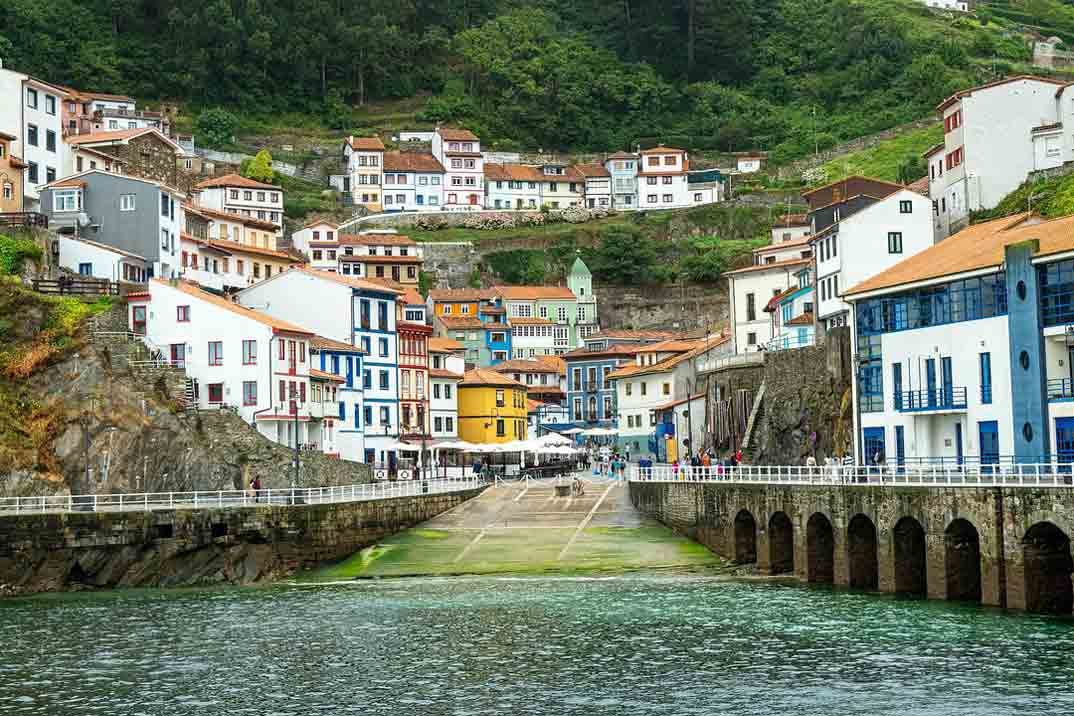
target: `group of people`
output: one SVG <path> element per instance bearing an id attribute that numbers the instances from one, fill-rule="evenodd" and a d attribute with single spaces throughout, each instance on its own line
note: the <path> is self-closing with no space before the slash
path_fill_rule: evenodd
<path id="1" fill-rule="evenodd" d="M 630 458 L 628 450 L 621 452 L 605 447 L 597 451 L 596 458 L 593 462 L 593 476 L 605 476 L 610 479 L 624 479 Z"/>

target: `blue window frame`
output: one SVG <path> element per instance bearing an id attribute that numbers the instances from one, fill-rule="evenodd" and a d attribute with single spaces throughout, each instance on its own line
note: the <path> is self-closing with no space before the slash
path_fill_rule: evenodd
<path id="1" fill-rule="evenodd" d="M 954 393 L 952 359 L 949 357 L 941 357 L 941 373 L 943 392 L 943 404 L 947 406 L 951 405 Z"/>
<path id="2" fill-rule="evenodd" d="M 784 324 L 790 321 L 793 317 L 792 313 L 793 307 L 793 303 L 789 303 L 782 306 L 782 319 Z"/>
<path id="3" fill-rule="evenodd" d="M 372 406 L 365 406 L 363 411 L 363 415 L 366 425 L 370 425 L 372 422 Z"/>
<path id="4" fill-rule="evenodd" d="M 354 429 L 360 429 L 361 427 L 359 411 L 355 409 L 354 414 Z"/>
<path id="5" fill-rule="evenodd" d="M 978 423 L 979 431 L 980 459 L 981 464 L 998 464 L 999 460 L 998 421 L 982 421 Z"/>
<path id="6" fill-rule="evenodd" d="M 990 352 L 982 352 L 979 356 L 981 395 L 981 400 L 982 404 L 992 404 L 992 377 Z"/>
<path id="7" fill-rule="evenodd" d="M 362 377 L 362 387 L 367 390 L 372 388 L 371 370 L 367 369 L 363 370 Z"/>
<path id="8" fill-rule="evenodd" d="M 331 356 L 331 372 L 336 375 L 340 375 L 340 363 L 339 356 Z"/>
<path id="9" fill-rule="evenodd" d="M 369 336 L 361 336 L 361 346 L 363 350 L 368 355 L 371 351 L 371 340 Z"/>
<path id="10" fill-rule="evenodd" d="M 345 402 L 340 401 L 338 405 L 338 416 L 341 421 L 345 421 Z"/>
<path id="11" fill-rule="evenodd" d="M 971 278 L 919 289 L 891 296 L 860 302 L 855 309 L 857 332 L 859 337 L 1005 315 L 1007 311 L 1007 302 L 1005 274 L 1001 272 L 987 276 Z"/>
<path id="12" fill-rule="evenodd" d="M 1038 267 L 1038 278 L 1040 289 L 1040 302 L 1042 319 L 1045 326 L 1063 325 L 1074 322 L 1074 260 L 1065 260 Z"/>
<path id="13" fill-rule="evenodd" d="M 385 370 L 379 370 L 379 385 L 380 389 L 385 390 L 389 389 L 389 371 Z"/>
<path id="14" fill-rule="evenodd" d="M 885 443 L 884 428 L 863 428 L 863 444 L 864 460 L 865 464 L 878 464 L 884 460 L 885 454 Z"/>
<path id="15" fill-rule="evenodd" d="M 388 330 L 388 303 L 384 301 L 378 301 L 378 328 L 381 330 Z"/>
<path id="16" fill-rule="evenodd" d="M 905 462 L 905 450 L 904 427 L 900 425 L 895 426 L 895 441 L 896 463 L 897 466 L 903 466 Z"/>
<path id="17" fill-rule="evenodd" d="M 902 367 L 901 363 L 894 363 L 892 366 L 893 390 L 894 404 L 897 410 L 902 408 L 903 398 Z"/>
<path id="18" fill-rule="evenodd" d="M 926 377 L 927 403 L 928 407 L 934 407 L 936 404 L 937 391 L 935 359 L 930 358 L 925 360 Z"/>
<path id="19" fill-rule="evenodd" d="M 388 345 L 389 347 L 388 338 L 378 338 L 378 355 L 381 357 L 387 357 L 389 354 Z"/>
<path id="20" fill-rule="evenodd" d="M 346 357 L 346 383 L 347 387 L 353 387 L 353 359 L 350 357 Z"/>

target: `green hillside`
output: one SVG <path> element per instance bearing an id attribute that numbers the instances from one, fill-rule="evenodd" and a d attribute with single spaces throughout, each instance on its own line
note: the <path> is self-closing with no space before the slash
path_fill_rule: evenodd
<path id="1" fill-rule="evenodd" d="M 928 128 L 910 131 L 878 143 L 874 146 L 859 150 L 829 161 L 820 168 L 824 175 L 816 183 L 825 183 L 835 181 L 853 175 L 863 175 L 893 181 L 900 180 L 900 167 L 914 167 L 921 171 L 909 170 L 914 180 L 925 173 L 925 165 L 921 155 L 943 139 L 942 123 Z"/>
<path id="2" fill-rule="evenodd" d="M 1074 21 L 1074 9 L 1058 0 L 993 3 L 973 17 L 933 12 L 916 0 L 628 0 L 618 3 L 578 0 L 371 1 L 362 3 L 208 0 L 192 3 L 164 0 L 13 0 L 0 4 L 0 54 L 6 66 L 79 88 L 127 93 L 143 100 L 177 101 L 192 115 L 219 106 L 236 116 L 235 133 L 284 136 L 291 129 L 320 134 L 395 129 L 412 124 L 458 123 L 478 131 L 489 148 L 612 149 L 661 140 L 695 151 L 764 148 L 779 162 L 927 115 L 938 101 L 954 90 L 1000 74 L 1027 70 L 1030 53 L 1019 24 L 1041 24 L 1061 33 Z M 193 122 L 203 145 L 227 144 L 231 133 Z"/>

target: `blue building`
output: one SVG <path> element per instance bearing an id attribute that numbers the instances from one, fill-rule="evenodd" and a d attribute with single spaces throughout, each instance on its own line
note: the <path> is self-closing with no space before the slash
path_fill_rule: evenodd
<path id="1" fill-rule="evenodd" d="M 362 360 L 363 352 L 360 347 L 318 336 L 311 343 L 311 365 L 327 376 L 336 376 L 340 380 L 330 381 L 335 384 L 324 388 L 333 390 L 337 411 L 330 411 L 328 407 L 324 408 L 322 435 L 326 443 L 330 442 L 334 448 L 332 452 L 344 459 L 362 462 L 365 458 L 362 381 L 363 369 Z M 325 398 L 320 402 L 327 406 L 329 401 Z M 311 378 L 318 377 L 311 373 Z M 317 402 L 316 395 L 313 402 Z"/>
<path id="2" fill-rule="evenodd" d="M 584 346 L 569 352 L 562 356 L 567 365 L 567 403 L 571 423 L 582 428 L 617 428 L 618 422 L 616 392 L 614 384 L 608 381 L 607 376 L 617 368 L 634 361 L 636 353 L 646 345 L 674 338 L 675 334 L 670 332 L 656 331 L 606 330 L 585 339 Z"/>

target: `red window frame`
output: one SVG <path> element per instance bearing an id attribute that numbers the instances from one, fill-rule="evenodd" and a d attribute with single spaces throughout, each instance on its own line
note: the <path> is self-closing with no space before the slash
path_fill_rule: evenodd
<path id="1" fill-rule="evenodd" d="M 223 356 L 222 341 L 208 341 L 208 358 L 210 366 L 223 366 Z M 219 346 L 218 355 L 214 356 L 213 346 Z"/>
<path id="2" fill-rule="evenodd" d="M 300 357 L 299 360 L 302 364 L 306 362 L 306 346 L 305 342 L 299 342 L 299 353 Z"/>
<path id="3" fill-rule="evenodd" d="M 279 349 L 279 354 L 278 356 L 279 360 L 286 360 L 286 341 L 282 339 L 278 341 Z"/>
<path id="4" fill-rule="evenodd" d="M 210 404 L 216 404 L 223 403 L 223 383 L 210 383 L 207 387 L 208 400 Z M 214 391 L 218 394 L 216 399 L 214 399 Z"/>
<path id="5" fill-rule="evenodd" d="M 279 380 L 279 398 L 281 402 L 287 400 L 286 391 L 286 385 L 284 380 Z"/>
<path id="6" fill-rule="evenodd" d="M 242 343 L 242 365 L 257 365 L 257 344 L 256 340 L 248 339 L 244 339 Z M 248 347 L 252 347 L 252 351 L 247 351 Z"/>
<path id="7" fill-rule="evenodd" d="M 190 322 L 190 305 L 182 305 L 175 308 L 177 309 L 176 318 L 177 322 L 182 323 Z"/>
<path id="8" fill-rule="evenodd" d="M 306 385 L 304 382 L 299 384 L 299 403 L 306 403 Z"/>

